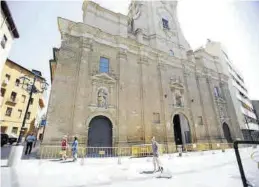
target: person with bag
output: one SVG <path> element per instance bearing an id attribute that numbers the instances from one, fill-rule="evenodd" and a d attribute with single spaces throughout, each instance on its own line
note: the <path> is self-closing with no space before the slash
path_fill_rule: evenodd
<path id="1" fill-rule="evenodd" d="M 77 161 L 77 157 L 78 147 L 78 142 L 77 137 L 74 137 L 74 140 L 72 144 L 72 149 L 73 161 Z"/>

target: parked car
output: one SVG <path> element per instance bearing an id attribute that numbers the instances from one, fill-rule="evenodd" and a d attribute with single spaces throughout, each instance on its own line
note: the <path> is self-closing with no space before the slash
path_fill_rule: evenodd
<path id="1" fill-rule="evenodd" d="M 8 141 L 11 145 L 15 142 L 17 142 L 17 138 L 18 139 L 16 135 L 10 134 L 9 137 Z"/>
<path id="2" fill-rule="evenodd" d="M 9 136 L 6 134 L 1 132 L 1 147 L 8 143 L 9 141 Z"/>

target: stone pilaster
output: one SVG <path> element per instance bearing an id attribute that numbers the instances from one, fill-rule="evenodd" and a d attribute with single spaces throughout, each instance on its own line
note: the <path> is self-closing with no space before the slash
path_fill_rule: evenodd
<path id="1" fill-rule="evenodd" d="M 163 70 L 164 68 L 160 59 L 158 55 L 157 60 L 158 67 L 157 65 L 158 77 L 158 81 L 160 93 L 160 107 L 161 113 L 160 111 L 161 116 L 160 114 L 161 120 L 160 118 L 160 123 L 163 124 L 163 131 L 165 136 L 164 140 L 166 145 L 167 145 L 166 149 L 168 150 L 168 141 L 169 143 L 168 136 L 168 130 L 166 120 L 165 107 L 165 103 L 164 98 L 165 100 L 163 85 L 162 76 Z"/>
<path id="2" fill-rule="evenodd" d="M 207 75 L 206 80 L 209 93 L 210 98 L 210 102 L 211 102 L 214 115 L 214 118 L 217 132 L 217 136 L 220 136 L 218 135 L 222 136 L 220 129 L 218 128 L 222 125 L 220 125 L 219 117 L 217 111 L 215 100 L 213 94 L 213 89 L 211 77 Z M 222 142 L 222 137 L 221 137 L 220 141 Z"/>
<path id="3" fill-rule="evenodd" d="M 125 68 L 125 64 L 128 63 L 127 56 L 127 51 L 124 49 L 120 49 L 117 54 L 117 69 L 119 77 L 117 81 L 116 90 L 117 94 L 116 107 L 116 122 L 118 127 L 117 134 L 117 141 L 119 146 L 123 146 L 127 141 L 127 137 L 126 116 L 122 115 L 123 113 L 125 114 L 126 112 L 124 107 L 123 109 L 120 105 L 120 103 L 122 103 L 125 98 L 125 91 L 120 89 L 122 81 L 128 78 L 125 75 L 125 71 L 127 71 Z"/>
<path id="4" fill-rule="evenodd" d="M 205 112 L 204 103 L 202 97 L 200 82 L 200 79 L 203 78 L 202 74 L 197 72 L 196 73 L 196 81 L 198 89 L 200 102 L 202 110 L 202 117 L 203 123 L 205 127 L 205 131 L 206 135 L 208 138 L 209 142 L 211 142 L 211 138 L 208 126 L 208 122 L 207 117 Z"/>
<path id="5" fill-rule="evenodd" d="M 92 40 L 88 38 L 82 37 L 81 36 L 80 40 L 78 61 L 79 61 L 77 69 L 77 73 L 76 77 L 77 77 L 75 92 L 74 97 L 74 104 L 72 112 L 73 118 L 73 123 L 71 123 L 72 129 L 71 135 L 83 136 L 82 137 L 86 136 L 88 132 L 83 121 L 80 119 L 88 117 L 86 116 L 88 115 L 84 112 L 87 111 L 87 105 L 88 107 L 90 93 L 88 92 L 89 88 L 91 85 L 91 80 L 90 75 L 89 75 L 84 72 L 88 72 L 89 66 L 89 54 L 92 50 Z"/>
<path id="6" fill-rule="evenodd" d="M 192 138 L 192 142 L 197 142 L 196 130 L 195 127 L 195 122 L 191 108 L 191 101 L 189 88 L 187 80 L 188 76 L 189 76 L 193 73 L 191 69 L 186 66 L 183 66 L 183 74 L 184 84 L 186 89 L 185 90 L 187 96 L 186 100 L 188 112 L 190 115 L 191 125 L 189 121 L 189 125 L 191 129 Z"/>

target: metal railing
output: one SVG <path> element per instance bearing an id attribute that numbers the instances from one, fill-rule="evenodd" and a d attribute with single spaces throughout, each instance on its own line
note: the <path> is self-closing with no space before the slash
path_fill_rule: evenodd
<path id="1" fill-rule="evenodd" d="M 132 156 L 132 148 L 130 147 L 78 147 L 78 151 L 77 154 L 78 158 L 86 158 L 84 157 L 91 158 L 104 158 L 117 157 L 128 156 L 128 157 Z M 40 159 L 56 159 L 61 158 L 62 153 L 61 146 L 47 146 L 43 145 L 45 146 L 41 146 L 40 151 Z M 67 157 L 72 157 L 72 153 L 71 148 L 66 149 L 66 153 Z"/>
<path id="2" fill-rule="evenodd" d="M 83 147 L 82 143 L 78 148 L 78 158 L 99 158 L 122 157 L 143 157 L 152 156 L 152 148 L 151 144 L 147 144 L 135 145 L 127 147 Z M 198 143 L 196 144 L 188 144 L 180 146 L 176 146 L 175 144 L 167 145 L 159 144 L 159 155 L 181 152 L 196 152 L 214 150 L 220 150 L 225 151 L 225 149 L 233 148 L 233 143 Z M 61 158 L 62 152 L 60 145 L 41 145 L 40 149 L 37 156 L 41 159 L 54 159 Z M 68 147 L 66 151 L 67 157 L 72 157 L 71 147 Z"/>

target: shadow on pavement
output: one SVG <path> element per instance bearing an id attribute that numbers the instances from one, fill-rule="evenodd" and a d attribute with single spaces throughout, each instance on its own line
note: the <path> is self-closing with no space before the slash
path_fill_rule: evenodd
<path id="1" fill-rule="evenodd" d="M 152 171 L 144 171 L 140 172 L 140 174 L 154 174 L 156 172 Z"/>
<path id="2" fill-rule="evenodd" d="M 69 160 L 67 161 L 63 161 L 59 163 L 68 163 L 75 162 L 73 160 Z"/>
<path id="3" fill-rule="evenodd" d="M 61 159 L 53 159 L 48 161 L 55 162 L 59 162 L 63 160 Z"/>

